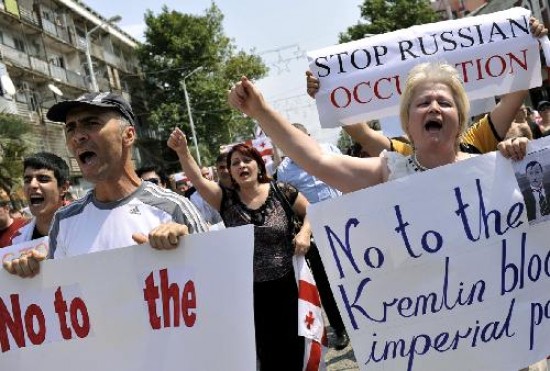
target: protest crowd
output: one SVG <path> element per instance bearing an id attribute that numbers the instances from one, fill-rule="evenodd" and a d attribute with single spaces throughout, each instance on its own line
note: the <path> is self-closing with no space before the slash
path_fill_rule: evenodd
<path id="1" fill-rule="evenodd" d="M 349 349 L 350 339 L 343 311 L 338 309 L 336 284 L 331 287 L 307 214 L 309 206 L 353 192 L 447 165 L 469 160 L 481 154 L 498 151 L 511 162 L 524 159 L 530 141 L 550 135 L 550 101 L 539 101 L 535 107 L 526 106 L 527 89 L 514 90 L 501 95 L 491 112 L 471 118 L 470 101 L 460 73 L 453 65 L 440 61 L 424 61 L 411 67 L 402 86 L 398 115 L 405 136 L 393 138 L 385 137 L 371 121 L 348 123 L 343 128 L 354 141 L 345 155 L 333 144 L 316 142 L 302 124 L 290 122 L 265 101 L 259 89 L 244 76 L 228 92 L 228 105 L 255 120 L 284 156 L 268 168 L 257 148 L 241 143 L 220 154 L 211 168 L 200 167 L 189 150 L 186 133 L 175 128 L 165 144 L 177 154 L 183 172 L 191 184 L 179 186 L 165 173 L 162 164 L 146 165 L 136 170 L 131 155 L 136 138 L 136 119 L 129 103 L 118 94 L 107 92 L 85 94 L 77 99 L 58 102 L 46 114 L 50 120 L 64 123 L 67 148 L 76 159 L 84 178 L 94 186 L 84 197 L 70 201 L 69 166 L 54 153 L 40 152 L 24 158 L 23 178 L 29 216 L 13 215 L 8 199 L 1 200 L 0 213 L 0 248 L 49 236 L 48 251 L 28 250 L 3 262 L 5 271 L 21 277 L 36 279 L 44 260 L 67 258 L 139 244 L 148 244 L 156 250 L 174 250 L 186 236 L 247 225 L 254 225 L 253 262 L 253 299 L 255 352 L 259 371 L 321 369 L 323 351 L 316 368 L 310 368 L 312 345 L 297 331 L 302 325 L 298 305 L 301 295 L 296 279 L 295 257 L 304 257 L 314 278 L 325 315 L 332 330 L 327 343 L 325 333 L 321 334 L 320 349 L 328 345 L 336 351 Z M 526 195 L 525 200 L 529 220 L 550 216 L 550 190 Z M 525 171 L 533 189 L 541 189 L 543 166 L 539 163 L 529 163 Z M 305 81 L 309 95 L 314 99 L 323 89 L 322 78 L 312 71 L 307 71 Z M 532 17 L 529 24 L 532 35 L 546 37 L 547 29 Z M 531 366 L 523 365 L 530 370 L 549 370 L 544 360 Z M 376 358 L 374 346 L 371 357 Z"/>

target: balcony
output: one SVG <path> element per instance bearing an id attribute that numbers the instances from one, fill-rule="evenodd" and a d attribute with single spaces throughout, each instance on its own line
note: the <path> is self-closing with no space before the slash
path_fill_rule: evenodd
<path id="1" fill-rule="evenodd" d="M 86 50 L 87 46 L 86 40 L 85 38 L 80 36 L 76 36 L 76 47 L 84 51 Z"/>
<path id="2" fill-rule="evenodd" d="M 78 74 L 75 72 L 69 70 L 65 70 L 68 83 L 81 89 L 86 90 L 90 89 L 90 88 L 86 82 L 86 80 L 84 76 Z"/>
<path id="3" fill-rule="evenodd" d="M 97 80 L 98 87 L 100 91 L 104 92 L 108 91 L 111 91 L 111 87 L 108 79 L 101 77 L 99 77 L 95 80 Z"/>
<path id="4" fill-rule="evenodd" d="M 50 21 L 43 18 L 42 21 L 42 27 L 44 31 L 62 40 L 67 43 L 70 43 L 70 40 L 69 35 L 66 29 L 60 24 L 61 25 L 56 25 L 56 24 Z"/>
<path id="5" fill-rule="evenodd" d="M 42 27 L 44 30 L 45 31 L 55 36 L 57 36 L 57 34 L 56 25 L 52 22 L 48 20 L 44 19 L 42 19 Z"/>
<path id="6" fill-rule="evenodd" d="M 93 43 L 91 43 L 91 55 L 101 60 L 105 59 L 104 58 L 103 47 Z"/>
<path id="7" fill-rule="evenodd" d="M 106 52 L 104 52 L 104 55 L 106 63 L 107 63 L 114 66 L 118 68 L 120 68 L 122 67 L 122 63 L 120 58 L 117 56 L 113 54 Z"/>
<path id="8" fill-rule="evenodd" d="M 36 123 L 38 122 L 36 112 L 30 110 L 28 104 L 24 102 L 16 102 L 16 114 L 22 118 L 23 119 L 31 123 Z"/>
<path id="9" fill-rule="evenodd" d="M 34 24 L 38 26 L 40 25 L 39 19 L 31 9 L 27 9 L 23 7 L 19 6 L 19 10 L 21 18 L 26 21 L 30 23 Z"/>
<path id="10" fill-rule="evenodd" d="M 67 83 L 67 74 L 65 69 L 61 67 L 56 66 L 52 64 L 49 64 L 49 67 L 51 75 L 54 79 L 57 79 L 65 83 Z"/>
<path id="11" fill-rule="evenodd" d="M 0 44 L 0 54 L 2 59 L 11 61 L 18 66 L 26 68 L 30 68 L 30 62 L 27 54 L 26 53 L 6 45 Z"/>
<path id="12" fill-rule="evenodd" d="M 42 60 L 32 56 L 29 57 L 30 61 L 30 64 L 32 69 L 41 73 L 44 75 L 49 76 L 50 74 L 48 66 L 48 63 Z"/>
<path id="13" fill-rule="evenodd" d="M 57 36 L 61 39 L 67 43 L 71 43 L 70 40 L 69 34 L 66 29 L 63 28 L 59 26 L 57 26 Z"/>

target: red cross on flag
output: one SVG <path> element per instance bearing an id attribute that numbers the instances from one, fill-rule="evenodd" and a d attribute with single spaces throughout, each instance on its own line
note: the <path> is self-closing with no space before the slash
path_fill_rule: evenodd
<path id="1" fill-rule="evenodd" d="M 298 331 L 298 335 L 305 337 L 304 371 L 315 371 L 326 370 L 326 366 L 324 360 L 324 355 L 326 351 L 327 341 L 319 294 L 315 282 L 304 257 L 295 255 L 294 258 L 294 265 L 298 287 L 298 314 L 299 318 Z"/>
<path id="2" fill-rule="evenodd" d="M 260 137 L 248 140 L 245 143 L 248 145 L 252 146 L 258 150 L 262 156 L 263 157 L 268 156 L 272 156 L 273 154 L 273 146 L 269 137 L 265 136 Z"/>

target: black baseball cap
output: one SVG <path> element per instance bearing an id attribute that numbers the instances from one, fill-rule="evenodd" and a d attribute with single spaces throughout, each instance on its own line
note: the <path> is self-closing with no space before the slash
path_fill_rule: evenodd
<path id="1" fill-rule="evenodd" d="M 117 110 L 122 116 L 126 118 L 131 125 L 135 125 L 135 117 L 130 105 L 123 97 L 116 93 L 110 92 L 95 92 L 91 93 L 87 93 L 73 100 L 64 101 L 57 103 L 50 108 L 47 113 L 46 116 L 49 120 L 59 122 L 65 122 L 67 113 L 72 109 L 81 106 L 85 106 L 109 108 Z"/>

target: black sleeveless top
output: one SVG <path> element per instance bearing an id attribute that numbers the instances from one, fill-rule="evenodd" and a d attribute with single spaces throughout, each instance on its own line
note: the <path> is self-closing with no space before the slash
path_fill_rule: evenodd
<path id="1" fill-rule="evenodd" d="M 274 280 L 282 277 L 292 269 L 292 257 L 294 253 L 292 242 L 293 237 L 289 232 L 289 221 L 281 202 L 274 193 L 272 187 L 270 187 L 268 196 L 265 202 L 257 209 L 250 209 L 241 201 L 237 191 L 222 188 L 223 192 L 220 214 L 227 228 L 250 224 L 255 225 L 254 232 L 254 282 L 260 282 Z M 279 187 L 291 205 L 293 205 L 298 195 L 297 189 L 286 183 L 278 182 Z"/>

